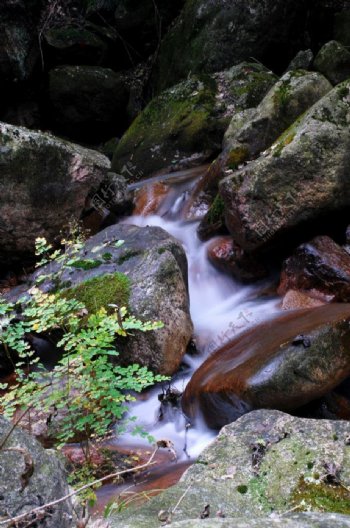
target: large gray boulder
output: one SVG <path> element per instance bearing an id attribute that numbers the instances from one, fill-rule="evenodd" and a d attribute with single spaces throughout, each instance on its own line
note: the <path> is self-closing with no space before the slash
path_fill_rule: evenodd
<path id="1" fill-rule="evenodd" d="M 323 215 L 332 213 L 350 204 L 350 189 L 348 182 L 350 167 L 350 137 L 349 133 L 350 113 L 350 80 L 334 88 L 304 114 L 280 136 L 267 153 L 241 170 L 229 174 L 220 184 L 220 192 L 224 202 L 226 224 L 234 239 L 243 249 L 251 251 L 270 246 L 287 231 L 293 230 L 306 222 L 315 221 Z"/>
<path id="2" fill-rule="evenodd" d="M 137 508 L 129 509 L 110 518 L 111 528 L 158 528 L 160 524 L 158 517 L 159 512 L 177 508 L 172 518 L 172 526 L 203 527 L 219 526 L 244 528 L 249 527 L 287 526 L 291 528 L 312 527 L 325 528 L 350 526 L 349 505 L 350 466 L 349 427 L 348 422 L 300 419 L 277 411 L 261 410 L 248 414 L 223 429 L 216 440 L 200 456 L 198 460 L 184 475 L 178 484 Z M 208 504 L 210 508 L 209 519 L 203 521 L 198 519 Z M 226 516 L 227 520 L 217 518 L 217 511 Z M 332 472 L 337 474 L 332 481 Z"/>
<path id="3" fill-rule="evenodd" d="M 173 374 L 177 371 L 192 336 L 192 324 L 189 312 L 189 301 L 187 285 L 187 261 L 185 253 L 180 243 L 161 228 L 155 227 L 142 228 L 130 225 L 114 225 L 102 231 L 88 240 L 80 253 L 75 256 L 75 265 L 62 267 L 56 263 L 37 271 L 29 283 L 10 292 L 10 297 L 13 301 L 41 276 L 51 273 L 54 280 L 47 280 L 40 285 L 41 290 L 50 291 L 60 289 L 63 295 L 76 298 L 84 303 L 90 313 L 102 306 L 109 310 L 109 305 L 127 306 L 131 314 L 144 321 L 163 321 L 164 328 L 146 333 L 135 331 L 127 338 L 120 338 L 117 343 L 117 349 L 120 353 L 119 360 L 124 364 L 138 363 L 162 374 Z"/>
<path id="4" fill-rule="evenodd" d="M 109 160 L 101 154 L 67 142 L 48 134 L 6 124 L 0 122 L 0 262 L 20 257 L 26 254 L 33 254 L 35 239 L 40 236 L 52 241 L 70 220 L 78 220 L 84 208 L 89 191 L 93 186 L 97 186 L 107 174 L 110 164 Z"/>
<path id="5" fill-rule="evenodd" d="M 257 0 L 237 0 L 231 3 L 224 0 L 187 0 L 181 13 L 162 41 L 154 80 L 158 93 L 165 87 L 170 86 L 192 73 L 221 71 L 250 57 L 257 59 L 264 63 L 269 55 L 285 53 L 287 67 L 288 61 L 296 52 L 302 48 L 308 19 L 306 15 L 308 8 L 303 0 L 268 0 L 264 2 Z"/>
<path id="6" fill-rule="evenodd" d="M 350 78 L 350 51 L 340 43 L 336 41 L 330 41 L 323 46 L 317 55 L 314 61 L 313 67 L 325 75 L 334 85 Z"/>
<path id="7" fill-rule="evenodd" d="M 17 516 L 55 500 L 62 498 L 69 493 L 65 471 L 61 462 L 52 451 L 43 449 L 38 442 L 19 427 L 15 427 L 0 451 L 0 522 L 5 522 L 7 518 Z M 67 500 L 31 516 L 19 523 L 20 526 L 35 525 L 45 528 L 70 528 L 74 525 L 73 518 L 73 510 L 71 501 Z M 2 443 L 13 426 L 0 415 L 0 443 Z"/>
<path id="8" fill-rule="evenodd" d="M 114 170 L 121 171 L 126 164 L 131 161 L 134 167 L 133 176 L 135 180 L 149 175 L 159 170 L 179 168 L 201 163 L 217 154 L 221 149 L 222 138 L 232 116 L 235 112 L 258 104 L 277 79 L 273 73 L 261 65 L 253 63 L 242 63 L 230 69 L 211 75 L 195 75 L 165 91 L 159 96 L 153 99 L 136 119 L 119 142 L 114 154 L 112 166 Z"/>
<path id="9" fill-rule="evenodd" d="M 195 372 L 185 390 L 182 401 L 183 410 L 190 418 L 195 418 L 200 411 L 209 425 L 214 428 L 218 428 L 236 419 L 250 410 L 261 408 L 278 409 L 284 411 L 294 410 L 327 394 L 350 376 L 350 304 L 331 304 L 312 309 L 290 311 L 282 314 L 246 331 L 223 346 L 207 359 Z"/>
<path id="10" fill-rule="evenodd" d="M 286 73 L 271 89 L 254 111 L 236 114 L 233 118 L 225 134 L 223 145 L 228 159 L 228 166 L 236 168 L 237 164 L 247 159 L 252 159 L 267 148 L 303 113 L 332 89 L 330 82 L 321 74 L 314 72 L 308 72 L 304 70 L 294 70 Z"/>

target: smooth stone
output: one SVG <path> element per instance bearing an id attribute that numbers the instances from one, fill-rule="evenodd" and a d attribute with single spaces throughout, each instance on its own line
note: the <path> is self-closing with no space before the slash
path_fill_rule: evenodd
<path id="1" fill-rule="evenodd" d="M 186 388 L 182 400 L 182 406 L 186 415 L 193 419 L 201 412 L 207 423 L 214 428 L 218 428 L 236 419 L 252 409 L 268 408 L 291 411 L 325 395 L 347 378 L 350 374 L 350 304 L 331 304 L 312 309 L 291 311 L 270 319 L 242 333 L 218 350 L 204 362 L 194 374 Z"/>

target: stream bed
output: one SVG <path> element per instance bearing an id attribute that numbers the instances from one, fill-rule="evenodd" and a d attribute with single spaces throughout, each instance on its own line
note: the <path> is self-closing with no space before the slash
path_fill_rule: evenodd
<path id="1" fill-rule="evenodd" d="M 200 172 L 197 168 L 191 176 L 191 171 L 184 171 L 142 182 L 143 188 L 150 201 L 154 200 L 153 186 L 155 182 L 167 182 L 167 190 L 158 202 L 152 214 L 139 214 L 127 218 L 122 222 L 141 226 L 160 226 L 182 243 L 186 253 L 188 262 L 188 280 L 191 315 L 194 327 L 194 341 L 197 353 L 193 355 L 187 354 L 183 360 L 183 368 L 176 374 L 168 385 L 168 391 L 182 393 L 193 374 L 209 355 L 247 328 L 271 317 L 280 311 L 280 299 L 268 293 L 272 280 L 262 281 L 253 285 L 244 285 L 214 268 L 207 258 L 207 247 L 209 243 L 201 242 L 196 233 L 199 221 L 183 221 L 182 214 Z M 108 502 L 122 498 L 125 487 L 129 493 L 153 489 L 164 489 L 174 484 L 189 465 L 193 463 L 206 446 L 215 438 L 216 432 L 208 428 L 199 415 L 194 425 L 189 424 L 180 407 L 167 404 L 160 405 L 159 395 L 167 389 L 158 386 L 149 391 L 146 397 L 138 400 L 130 409 L 130 416 L 136 417 L 136 423 L 158 441 L 165 440 L 171 447 L 168 459 L 147 472 L 147 477 L 143 474 L 130 485 L 126 486 L 107 485 L 97 491 L 99 512 Z M 115 446 L 126 446 L 135 451 L 153 451 L 149 442 L 133 435 L 131 430 L 119 435 Z M 150 210 L 150 203 L 143 203 L 144 212 Z"/>

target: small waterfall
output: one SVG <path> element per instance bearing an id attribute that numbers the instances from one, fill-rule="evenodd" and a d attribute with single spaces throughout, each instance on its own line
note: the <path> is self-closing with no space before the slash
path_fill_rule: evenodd
<path id="1" fill-rule="evenodd" d="M 160 181 L 169 186 L 168 191 L 157 208 L 156 213 L 148 216 L 133 216 L 126 219 L 125 223 L 141 226 L 159 226 L 180 241 L 186 252 L 188 263 L 190 307 L 194 328 L 194 340 L 199 354 L 194 356 L 186 355 L 184 361 L 186 368 L 175 376 L 170 386 L 178 391 L 183 392 L 191 376 L 208 356 L 246 328 L 268 318 L 278 310 L 278 299 L 260 297 L 259 293 L 267 286 L 266 282 L 250 286 L 244 285 L 215 269 L 207 259 L 207 243 L 202 243 L 195 234 L 199 221 L 187 222 L 181 219 L 181 213 L 185 206 L 196 180 L 190 177 L 189 171 L 183 171 L 143 182 L 143 186 L 146 187 Z M 180 409 L 165 412 L 159 421 L 160 402 L 158 396 L 162 389 L 155 387 L 149 394 L 147 400 L 137 402 L 132 406 L 130 414 L 137 417 L 137 423 L 158 440 L 163 439 L 170 440 L 173 444 L 179 461 L 195 459 L 216 434 L 207 428 L 203 421 L 197 420 L 195 427 L 189 427 Z M 139 445 L 143 441 L 129 433 L 125 433 L 118 440 L 123 445 Z M 193 176 L 197 177 L 201 172 L 196 169 Z"/>

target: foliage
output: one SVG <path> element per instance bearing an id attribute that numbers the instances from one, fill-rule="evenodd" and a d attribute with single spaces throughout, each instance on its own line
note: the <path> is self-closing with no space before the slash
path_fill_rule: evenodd
<path id="1" fill-rule="evenodd" d="M 86 440 L 105 435 L 111 422 L 116 419 L 121 419 L 127 409 L 125 404 L 135 399 L 129 391 L 137 392 L 164 378 L 154 375 L 144 367 L 134 364 L 127 367 L 112 364 L 110 360 L 119 354 L 114 347 L 114 342 L 117 335 L 126 336 L 130 330 L 148 331 L 158 329 L 162 324 L 155 322 L 144 323 L 127 314 L 125 307 L 110 314 L 103 308 L 87 317 L 83 317 L 86 311 L 85 306 L 74 299 L 66 299 L 43 293 L 37 288 L 32 288 L 30 299 L 25 302 L 22 308 L 21 320 L 7 319 L 7 325 L 3 330 L 0 340 L 6 348 L 16 352 L 21 360 L 16 364 L 17 384 L 4 395 L 1 403 L 7 416 L 12 417 L 17 407 L 31 406 L 41 411 L 49 412 L 53 409 L 64 412 L 57 437 L 62 445 L 77 437 Z M 49 333 L 59 329 L 62 337 L 56 345 L 63 353 L 62 358 L 51 372 L 44 370 L 26 338 L 32 333 Z M 23 367 L 36 365 L 36 369 L 26 373 Z M 11 305 L 1 304 L 2 311 L 9 312 Z"/>
<path id="2" fill-rule="evenodd" d="M 36 285 L 29 290 L 28 295 L 14 304 L 0 298 L 0 344 L 12 357 L 16 353 L 16 384 L 8 388 L 7 393 L 0 397 L 0 404 L 6 416 L 12 417 L 17 409 L 33 409 L 50 414 L 61 414 L 57 436 L 59 446 L 79 438 L 88 461 L 90 441 L 104 436 L 113 422 L 122 418 L 127 410 L 127 404 L 135 399 L 133 395 L 156 382 L 164 380 L 164 376 L 154 375 L 144 367 L 134 364 L 124 367 L 114 363 L 118 353 L 115 348 L 116 336 L 126 336 L 132 331 L 150 331 L 163 327 L 161 322 L 143 322 L 128 314 L 126 307 L 110 306 L 110 311 L 100 305 L 90 314 L 85 304 L 73 297 L 67 298 L 58 293 L 43 293 Z M 32 338 L 38 335 L 51 339 L 61 354 L 61 358 L 51 372 L 44 368 L 31 345 Z M 37 242 L 37 252 L 45 265 L 49 262 L 67 263 L 67 254 L 55 251 L 53 259 L 48 253 L 51 249 L 43 238 Z M 80 247 L 81 242 L 74 245 Z"/>

